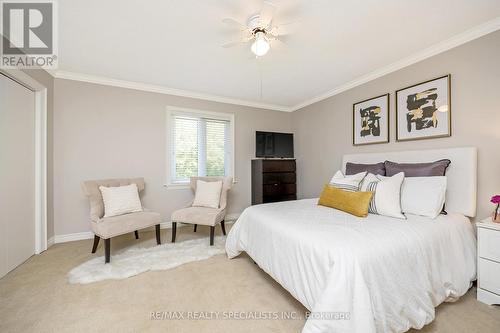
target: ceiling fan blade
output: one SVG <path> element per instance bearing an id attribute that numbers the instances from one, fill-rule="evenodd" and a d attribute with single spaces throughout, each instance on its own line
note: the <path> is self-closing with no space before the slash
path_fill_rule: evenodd
<path id="1" fill-rule="evenodd" d="M 275 40 L 285 44 L 288 44 L 289 41 L 291 36 L 289 35 L 277 35 L 269 34 L 269 36 L 271 40 Z"/>
<path id="2" fill-rule="evenodd" d="M 280 28 L 292 25 L 295 25 L 299 23 L 299 21 L 297 20 L 294 21 L 282 22 L 275 24 L 276 26 Z"/>
<path id="3" fill-rule="evenodd" d="M 241 30 L 247 29 L 247 26 L 232 18 L 225 18 L 221 21 L 224 23 L 228 25 L 229 26 L 240 29 Z"/>
<path id="4" fill-rule="evenodd" d="M 265 28 L 269 27 L 272 21 L 274 14 L 276 10 L 276 6 L 272 3 L 269 1 L 265 1 L 264 0 L 262 9 L 260 15 L 260 25 Z"/>
<path id="5" fill-rule="evenodd" d="M 249 32 L 243 32 L 241 38 L 239 41 L 234 41 L 223 44 L 222 47 L 227 48 L 232 47 L 237 45 L 246 43 L 252 40 L 255 37 Z"/>
<path id="6" fill-rule="evenodd" d="M 272 36 L 273 37 L 278 36 L 282 33 L 280 33 L 282 29 L 278 26 L 273 26 L 269 31 L 268 29 L 268 34 Z"/>
<path id="7" fill-rule="evenodd" d="M 268 32 L 273 35 L 277 36 L 286 35 L 294 33 L 298 30 L 298 21 L 293 21 L 291 22 L 290 22 L 274 24 L 272 26 Z"/>

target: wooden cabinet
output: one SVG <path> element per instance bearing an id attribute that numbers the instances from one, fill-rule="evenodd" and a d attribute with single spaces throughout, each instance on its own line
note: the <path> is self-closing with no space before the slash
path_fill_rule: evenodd
<path id="1" fill-rule="evenodd" d="M 252 161 L 252 205 L 264 203 L 292 200 L 296 200 L 297 197 L 296 192 L 296 161 L 292 159 L 273 160 L 269 159 L 256 159 Z"/>

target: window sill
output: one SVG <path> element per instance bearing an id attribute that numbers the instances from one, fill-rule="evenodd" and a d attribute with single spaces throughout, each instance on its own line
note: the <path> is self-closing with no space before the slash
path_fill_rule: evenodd
<path id="1" fill-rule="evenodd" d="M 190 188 L 190 187 L 189 183 L 176 183 L 174 184 L 164 184 L 163 186 L 167 188 L 169 190 L 188 189 Z"/>
<path id="2" fill-rule="evenodd" d="M 166 190 L 175 190 L 188 189 L 190 188 L 190 184 L 188 183 L 175 183 L 171 184 L 163 184 L 164 187 L 168 189 Z M 233 185 L 238 183 L 238 180 L 233 180 Z"/>

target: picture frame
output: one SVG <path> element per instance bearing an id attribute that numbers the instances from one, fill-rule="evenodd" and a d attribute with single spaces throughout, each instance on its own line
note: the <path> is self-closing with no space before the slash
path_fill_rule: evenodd
<path id="1" fill-rule="evenodd" d="M 396 110 L 396 141 L 404 141 L 428 139 L 447 137 L 451 136 L 451 74 L 447 74 L 439 77 L 416 84 L 397 90 L 395 94 Z"/>
<path id="2" fill-rule="evenodd" d="M 352 119 L 353 123 L 352 142 L 354 146 L 374 144 L 388 143 L 390 138 L 389 134 L 390 128 L 390 93 L 381 95 L 358 102 L 353 104 Z"/>

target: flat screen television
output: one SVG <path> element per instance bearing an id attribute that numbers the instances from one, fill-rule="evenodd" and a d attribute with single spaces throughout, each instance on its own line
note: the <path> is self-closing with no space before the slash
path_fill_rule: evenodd
<path id="1" fill-rule="evenodd" d="M 256 158 L 294 158 L 293 137 L 293 133 L 284 133 L 268 132 L 256 131 Z"/>

